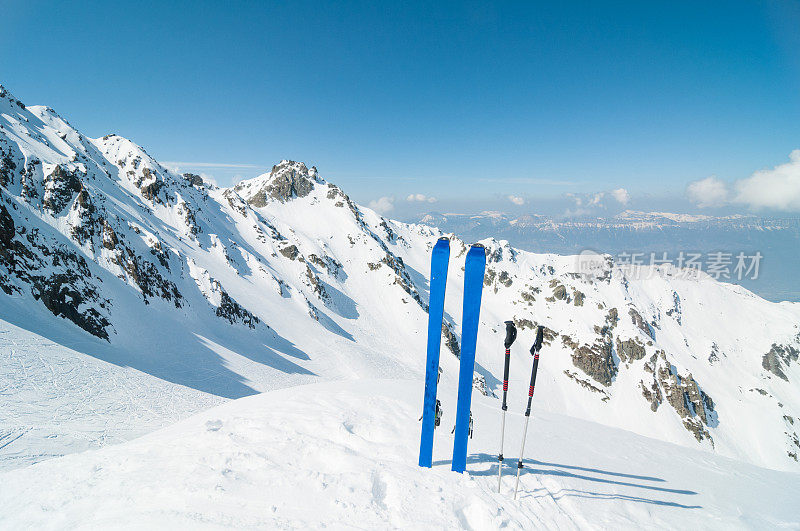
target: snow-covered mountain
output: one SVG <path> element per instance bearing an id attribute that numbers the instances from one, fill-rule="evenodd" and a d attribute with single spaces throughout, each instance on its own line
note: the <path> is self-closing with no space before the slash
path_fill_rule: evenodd
<path id="1" fill-rule="evenodd" d="M 281 161 L 271 172 L 229 188 L 216 187 L 191 174 L 179 175 L 164 167 L 133 142 L 115 135 L 88 139 L 48 107 L 25 106 L 0 87 L 0 317 L 16 337 L 34 337 L 70 353 L 57 368 L 70 378 L 84 377 L 78 356 L 90 356 L 106 373 L 167 382 L 182 402 L 196 400 L 198 410 L 218 401 L 322 380 L 397 379 L 420 381 L 424 372 L 429 251 L 443 232 L 428 226 L 395 222 L 354 203 L 343 191 L 300 162 Z M 521 331 L 512 358 L 511 403 L 523 406 L 529 372 L 529 349 L 537 323 L 547 327 L 536 400 L 538 408 L 774 469 L 799 471 L 800 431 L 800 303 L 770 303 L 742 288 L 664 265 L 638 275 L 604 257 L 591 275 L 584 274 L 576 257 L 523 252 L 502 241 L 486 238 L 487 266 L 474 387 L 490 399 L 498 388 L 502 365 L 503 321 L 513 318 Z M 51 390 L 36 386 L 24 388 L 40 407 L 29 411 L 17 396 L 18 383 L 31 380 L 30 366 L 52 371 L 49 361 L 31 364 L 43 350 L 16 349 L 1 373 L 3 396 L 10 396 L 14 414 L 0 417 L 0 458 L 12 455 L 16 464 L 69 450 L 44 430 L 27 429 L 79 406 L 81 393 L 68 393 L 55 403 L 39 399 Z M 453 236 L 445 315 L 441 396 L 454 395 L 457 382 L 463 264 L 467 243 Z M 110 419 L 126 415 L 109 402 L 103 411 Z M 451 423 L 454 411 L 445 401 L 445 424 Z M 191 412 L 187 406 L 174 414 L 177 419 Z"/>

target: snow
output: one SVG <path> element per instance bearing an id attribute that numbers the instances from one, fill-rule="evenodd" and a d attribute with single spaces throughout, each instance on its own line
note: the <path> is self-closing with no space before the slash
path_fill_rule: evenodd
<path id="1" fill-rule="evenodd" d="M 514 465 L 523 419 L 524 402 L 512 401 L 507 422 L 506 463 L 502 492 L 497 493 L 498 401 L 475 395 L 475 437 L 470 443 L 467 475 L 449 471 L 455 388 L 447 386 L 440 391 L 446 415 L 436 434 L 433 470 L 417 468 L 421 381 L 363 380 L 300 386 L 233 401 L 131 442 L 54 460 L 2 474 L 0 528 L 279 528 L 283 529 L 336 528 L 461 528 L 465 529 L 604 528 L 724 529 L 800 526 L 800 509 L 793 498 L 800 475 L 768 470 L 550 412 L 541 412 L 534 406 L 518 500 L 512 498 Z M 541 367 L 547 372 L 545 349 Z"/>
<path id="2" fill-rule="evenodd" d="M 217 405 L 225 400 L 184 386 L 175 385 L 132 368 L 111 364 L 68 348 L 28 330 L 0 320 L 0 396 L 2 400 L 2 413 L 0 417 L 0 471 L 24 466 L 46 459 L 128 440 L 187 417 L 199 410 Z"/>

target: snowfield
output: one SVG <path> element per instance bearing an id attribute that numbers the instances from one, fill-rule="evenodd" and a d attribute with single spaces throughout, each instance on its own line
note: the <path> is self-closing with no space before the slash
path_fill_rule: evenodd
<path id="1" fill-rule="evenodd" d="M 518 500 L 512 500 L 514 466 L 522 427 L 524 403 L 510 403 L 503 490 L 497 494 L 497 449 L 500 414 L 497 400 L 475 397 L 475 438 L 469 442 L 468 474 L 460 475 L 449 471 L 455 388 L 444 388 L 445 418 L 436 432 L 433 470 L 417 468 L 421 382 L 368 380 L 299 386 L 236 400 L 131 442 L 52 460 L 0 475 L 0 527 L 10 529 L 96 528 L 168 529 L 185 528 L 373 529 L 396 528 L 425 529 L 638 528 L 799 528 L 800 510 L 795 498 L 800 475 L 773 471 L 558 414 L 534 410 Z M 542 372 L 547 372 L 547 350 L 542 350 Z"/>

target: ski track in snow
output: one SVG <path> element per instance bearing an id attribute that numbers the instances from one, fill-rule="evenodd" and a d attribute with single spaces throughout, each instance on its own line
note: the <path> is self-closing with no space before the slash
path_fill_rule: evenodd
<path id="1" fill-rule="evenodd" d="M 503 492 L 496 493 L 500 411 L 496 401 L 477 395 L 474 410 L 477 428 L 469 446 L 467 475 L 450 472 L 452 408 L 436 433 L 433 469 L 416 467 L 422 389 L 419 382 L 363 380 L 299 386 L 236 400 L 131 442 L 56 459 L 0 475 L 4 488 L 0 493 L 0 527 L 73 528 L 318 528 L 351 529 L 401 528 L 526 529 L 535 528 L 583 529 L 652 527 L 670 529 L 797 528 L 800 524 L 800 508 L 793 500 L 800 475 L 769 470 L 551 412 L 534 413 L 529 431 L 528 460 L 521 476 L 519 500 L 512 500 L 516 454 L 523 423 L 522 404 L 510 403 Z M 450 408 L 455 404 L 454 387 L 441 393 Z"/>
<path id="2" fill-rule="evenodd" d="M 2 405 L 0 416 L 0 471 L 27 465 L 49 458 L 128 440 L 186 417 L 197 411 L 222 403 L 224 399 L 158 379 L 130 368 L 117 366 L 74 351 L 32 333 L 0 320 L 0 398 Z"/>

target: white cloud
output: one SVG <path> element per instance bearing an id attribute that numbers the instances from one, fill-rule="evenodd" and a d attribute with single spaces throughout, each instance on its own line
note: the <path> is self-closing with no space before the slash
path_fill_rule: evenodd
<path id="1" fill-rule="evenodd" d="M 608 193 L 618 202 L 622 205 L 626 205 L 630 199 L 630 195 L 626 189 L 622 188 L 618 188 Z"/>
<path id="2" fill-rule="evenodd" d="M 415 194 L 411 194 L 407 196 L 406 201 L 411 202 L 421 202 L 434 203 L 438 200 L 434 197 L 427 196 L 424 194 L 419 193 Z"/>
<path id="3" fill-rule="evenodd" d="M 610 199 L 623 206 L 627 205 L 630 200 L 630 194 L 625 188 L 619 188 L 614 190 L 589 193 L 567 193 L 566 196 L 574 202 L 576 210 L 567 210 L 566 215 L 574 216 L 579 215 L 588 215 L 592 208 L 599 209 L 608 209 Z"/>
<path id="4" fill-rule="evenodd" d="M 521 206 L 525 204 L 525 202 L 524 198 L 520 196 L 510 195 L 508 197 L 509 202 L 510 201 L 516 205 Z"/>
<path id="5" fill-rule="evenodd" d="M 790 162 L 776 166 L 770 170 L 761 170 L 754 173 L 749 177 L 738 181 L 734 183 L 735 196 L 731 200 L 736 203 L 745 204 L 754 209 L 764 208 L 769 209 L 795 211 L 800 210 L 800 150 L 793 150 L 789 156 Z"/>
<path id="6" fill-rule="evenodd" d="M 591 206 L 598 206 L 601 204 L 602 200 L 605 195 L 605 192 L 601 192 L 593 194 L 588 198 L 588 205 Z"/>
<path id="7" fill-rule="evenodd" d="M 714 176 L 712 176 L 690 183 L 687 188 L 687 194 L 690 200 L 694 202 L 701 208 L 718 207 L 727 203 L 728 199 L 728 192 L 726 183 Z"/>
<path id="8" fill-rule="evenodd" d="M 687 188 L 687 196 L 701 208 L 722 206 L 728 204 L 736 204 L 745 205 L 754 210 L 767 209 L 790 211 L 800 211 L 800 150 L 793 150 L 789 156 L 790 161 L 770 169 L 756 171 L 749 177 L 737 180 L 729 184 L 713 176 L 690 183 Z"/>
<path id="9" fill-rule="evenodd" d="M 370 201 L 368 205 L 370 208 L 381 214 L 388 213 L 394 209 L 394 197 L 388 197 L 384 196 L 379 198 L 380 199 Z"/>

